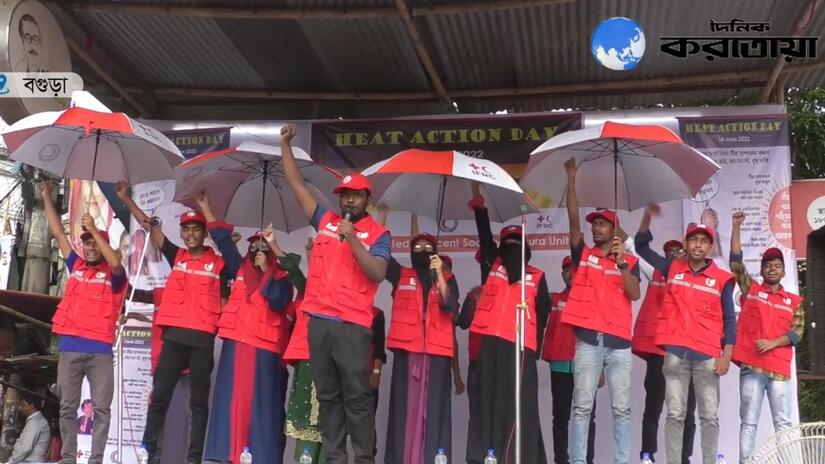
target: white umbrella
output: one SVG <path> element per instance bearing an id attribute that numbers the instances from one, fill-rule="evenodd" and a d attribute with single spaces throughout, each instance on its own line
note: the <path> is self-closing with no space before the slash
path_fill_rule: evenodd
<path id="1" fill-rule="evenodd" d="M 407 149 L 386 160 L 377 163 L 361 172 L 370 177 L 374 188 L 373 196 L 377 198 L 377 203 L 383 203 L 392 209 L 406 211 L 434 219 L 474 219 L 473 213 L 465 205 L 472 197 L 471 184 L 478 182 L 492 221 L 503 222 L 521 215 L 523 206 L 533 213 L 537 210 L 518 184 L 503 168 L 489 160 L 471 158 L 457 151 L 431 151 L 416 149 Z"/>
<path id="2" fill-rule="evenodd" d="M 63 111 L 38 113 L 25 118 L 6 128 L 2 134 L 12 159 L 42 169 L 62 178 L 102 181 L 112 183 L 122 180 L 132 185 L 150 181 L 174 178 L 174 167 L 184 159 L 177 147 L 163 133 L 132 119 L 122 113 L 99 112 L 79 107 L 74 107 Z"/>
<path id="3" fill-rule="evenodd" d="M 521 184 L 525 189 L 537 191 L 561 204 L 567 189 L 567 179 L 564 163 L 573 157 L 578 167 L 576 192 L 581 206 L 602 207 L 613 206 L 617 209 L 634 210 L 645 206 L 652 202 L 664 202 L 693 197 L 720 167 L 712 160 L 697 150 L 685 144 L 678 135 L 663 126 L 621 124 L 608 121 L 595 127 L 562 133 L 545 142 L 532 153 Z"/>
<path id="4" fill-rule="evenodd" d="M 291 232 L 307 225 L 303 211 L 290 189 L 284 176 L 280 148 L 248 141 L 228 149 L 203 154 L 186 161 L 175 169 L 176 186 L 175 191 L 175 201 L 194 208 L 198 205 L 195 200 L 201 191 L 206 191 L 216 216 L 236 226 L 260 228 L 271 222 L 276 230 Z M 293 149 L 296 161 L 311 192 L 318 202 L 330 209 L 334 203 L 332 192 L 341 178 L 334 170 L 315 164 L 306 152 L 297 147 Z"/>

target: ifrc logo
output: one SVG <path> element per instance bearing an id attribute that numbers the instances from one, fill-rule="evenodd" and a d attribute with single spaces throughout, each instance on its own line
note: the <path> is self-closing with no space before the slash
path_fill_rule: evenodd
<path id="1" fill-rule="evenodd" d="M 716 282 L 716 279 L 711 278 L 707 278 L 706 280 L 706 284 L 708 287 L 712 287 L 715 286 Z"/>
<path id="2" fill-rule="evenodd" d="M 790 305 L 791 304 L 791 300 L 790 298 L 786 298 L 785 297 L 784 302 L 786 305 Z"/>
<path id="3" fill-rule="evenodd" d="M 351 182 L 352 178 L 349 174 L 342 179 L 342 183 L 345 184 L 347 184 Z"/>
<path id="4" fill-rule="evenodd" d="M 674 275 L 674 279 L 677 280 L 684 280 L 684 273 L 678 273 Z"/>
<path id="5" fill-rule="evenodd" d="M 472 161 L 469 165 L 472 171 L 473 175 L 490 179 L 495 179 L 495 176 L 489 172 L 487 166 L 479 165 L 473 162 Z"/>

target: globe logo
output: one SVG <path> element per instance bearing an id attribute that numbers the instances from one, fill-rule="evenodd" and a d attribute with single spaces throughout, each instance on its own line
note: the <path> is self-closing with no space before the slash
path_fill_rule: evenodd
<path id="1" fill-rule="evenodd" d="M 611 70 L 620 71 L 634 69 L 641 60 L 644 54 L 646 45 L 644 33 L 640 25 L 633 20 L 623 17 L 613 17 L 600 22 L 594 30 L 591 39 L 591 51 L 596 61 L 603 66 Z"/>

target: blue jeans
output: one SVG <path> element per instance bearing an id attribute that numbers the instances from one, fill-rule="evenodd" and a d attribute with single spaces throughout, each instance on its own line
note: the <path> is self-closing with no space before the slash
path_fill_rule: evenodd
<path id="1" fill-rule="evenodd" d="M 756 431 L 761 412 L 762 403 L 766 393 L 768 398 L 774 429 L 777 433 L 782 430 L 792 427 L 791 416 L 792 403 L 791 382 L 770 379 L 767 375 L 755 372 L 748 368 L 743 368 L 740 372 L 740 417 L 741 421 L 740 432 L 740 463 L 745 463 L 752 453 L 754 448 Z"/>
<path id="2" fill-rule="evenodd" d="M 684 425 L 687 411 L 688 393 L 692 379 L 700 423 L 700 430 L 702 457 L 702 464 L 712 464 L 716 462 L 718 449 L 719 429 L 718 411 L 719 399 L 719 377 L 713 370 L 715 359 L 696 361 L 685 360 L 669 352 L 664 357 L 663 373 L 665 378 L 665 402 L 668 409 L 665 424 L 666 455 L 668 464 L 680 464 L 682 460 Z"/>
<path id="3" fill-rule="evenodd" d="M 603 337 L 598 338 L 599 345 L 591 345 L 577 340 L 574 365 L 573 422 L 571 433 L 571 464 L 585 464 L 586 460 L 590 418 L 600 377 L 603 371 L 606 371 L 606 380 L 610 395 L 613 417 L 613 431 L 615 458 L 614 464 L 628 464 L 631 445 L 631 388 L 632 360 L 630 348 L 622 349 L 612 349 L 603 347 Z"/>

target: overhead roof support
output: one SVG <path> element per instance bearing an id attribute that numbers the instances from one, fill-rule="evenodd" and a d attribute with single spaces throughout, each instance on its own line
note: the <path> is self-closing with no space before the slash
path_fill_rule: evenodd
<path id="1" fill-rule="evenodd" d="M 268 7 L 209 7 L 190 5 L 157 5 L 129 4 L 106 2 L 74 2 L 71 8 L 88 12 L 100 12 L 124 14 L 166 15 L 211 18 L 260 19 L 334 19 L 396 17 L 398 13 L 397 8 L 389 7 L 331 8 L 290 8 Z M 441 14 L 451 14 L 531 7 L 570 2 L 575 0 L 495 0 L 482 3 L 467 3 L 461 2 L 409 7 L 410 16 L 418 16 Z"/>
<path id="2" fill-rule="evenodd" d="M 793 37 L 800 36 L 807 30 L 814 19 L 817 7 L 824 1 L 820 0 L 809 0 L 808 4 L 800 13 L 795 22 L 792 30 L 790 31 L 789 36 Z M 776 62 L 773 68 L 766 84 L 762 90 L 760 101 L 763 103 L 767 103 L 771 97 L 772 91 L 783 70 L 787 63 L 783 57 L 779 57 Z M 782 103 L 781 100 L 776 103 Z"/>

